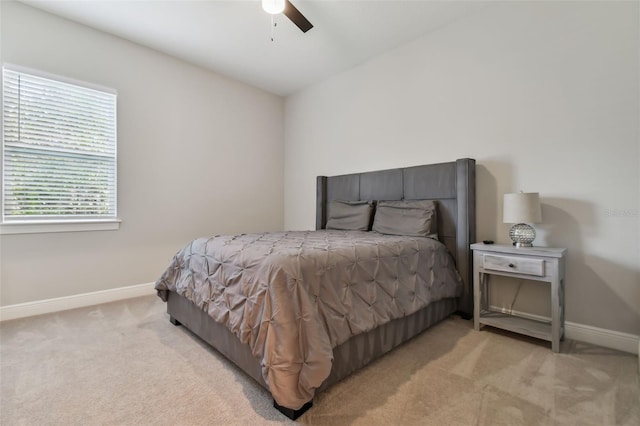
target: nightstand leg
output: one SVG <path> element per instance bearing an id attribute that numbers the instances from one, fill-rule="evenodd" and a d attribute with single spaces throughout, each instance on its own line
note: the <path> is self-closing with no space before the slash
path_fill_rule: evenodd
<path id="1" fill-rule="evenodd" d="M 477 332 L 479 329 L 480 303 L 480 287 L 479 282 L 481 278 L 477 277 L 478 273 L 476 272 L 474 279 L 474 328 Z"/>
<path id="2" fill-rule="evenodd" d="M 554 277 L 551 283 L 551 293 L 552 321 L 551 325 L 552 337 L 552 351 L 556 353 L 560 351 L 560 346 L 561 314 L 562 316 L 561 309 L 560 298 L 561 284 L 558 277 Z"/>
<path id="3" fill-rule="evenodd" d="M 481 287 L 480 282 L 482 279 L 482 275 L 479 271 L 478 266 L 477 268 L 478 262 L 477 259 L 474 263 L 474 276 L 473 280 L 474 298 L 474 328 L 477 332 L 480 327 L 479 318 L 480 320 L 480 313 Z"/>
<path id="4" fill-rule="evenodd" d="M 561 311 L 560 316 L 560 341 L 564 340 L 565 332 L 565 283 L 564 279 L 560 279 L 560 285 L 559 289 L 560 297 L 560 307 Z"/>

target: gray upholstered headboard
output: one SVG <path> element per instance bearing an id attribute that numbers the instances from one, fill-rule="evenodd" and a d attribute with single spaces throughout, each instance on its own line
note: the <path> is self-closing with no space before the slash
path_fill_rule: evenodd
<path id="1" fill-rule="evenodd" d="M 475 160 L 466 158 L 453 162 L 334 176 L 317 176 L 317 185 L 316 229 L 324 229 L 327 221 L 327 206 L 333 200 L 353 201 L 358 200 L 411 200 L 426 199 L 438 201 L 438 228 L 440 240 L 446 245 L 456 261 L 457 268 L 465 283 L 465 289 L 460 301 L 459 309 L 462 314 L 471 318 L 473 311 L 472 254 L 469 245 L 475 241 Z"/>

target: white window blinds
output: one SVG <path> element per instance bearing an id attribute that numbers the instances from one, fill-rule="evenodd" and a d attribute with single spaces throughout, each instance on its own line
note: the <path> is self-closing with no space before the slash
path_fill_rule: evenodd
<path id="1" fill-rule="evenodd" d="M 116 218 L 116 92 L 105 91 L 18 71 L 5 67 L 3 75 L 3 222 L 22 221 L 56 221 Z"/>

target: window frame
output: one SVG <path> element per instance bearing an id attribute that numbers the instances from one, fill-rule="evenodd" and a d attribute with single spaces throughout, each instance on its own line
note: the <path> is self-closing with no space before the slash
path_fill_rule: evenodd
<path id="1" fill-rule="evenodd" d="M 0 139 L 2 146 L 0 152 L 0 177 L 1 181 L 0 196 L 0 235 L 13 234 L 40 233 L 64 232 L 118 230 L 122 221 L 118 214 L 118 141 L 117 123 L 118 119 L 117 108 L 117 93 L 115 89 L 42 71 L 8 63 L 2 63 L 2 82 L 4 82 L 4 70 L 27 74 L 38 77 L 115 95 L 114 106 L 114 158 L 115 162 L 114 169 L 114 213 L 114 217 L 88 218 L 74 218 L 72 214 L 63 219 L 59 217 L 48 219 L 27 220 L 13 219 L 9 221 L 5 220 L 4 209 L 5 182 L 4 175 L 5 143 L 4 118 L 5 101 L 4 96 L 4 84 L 1 90 L 2 101 L 0 107 Z"/>

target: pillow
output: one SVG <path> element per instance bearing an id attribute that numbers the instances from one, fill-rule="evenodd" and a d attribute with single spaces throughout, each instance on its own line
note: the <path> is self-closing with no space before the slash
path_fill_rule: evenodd
<path id="1" fill-rule="evenodd" d="M 426 237 L 438 240 L 437 224 L 436 202 L 431 200 L 416 200 L 408 201 L 378 201 L 372 230 L 382 234 L 402 235 L 411 236 Z"/>
<path id="2" fill-rule="evenodd" d="M 334 200 L 329 203 L 328 221 L 327 219 L 326 229 L 345 230 L 353 230 L 368 231 L 371 223 L 371 218 L 373 210 L 373 204 L 367 201 L 344 201 Z"/>

